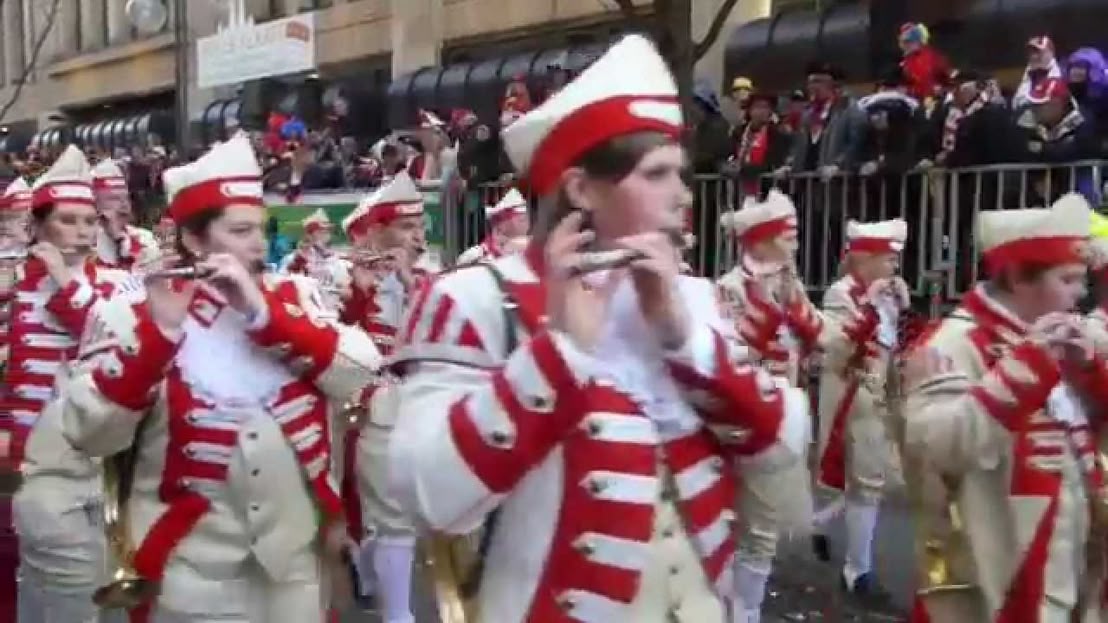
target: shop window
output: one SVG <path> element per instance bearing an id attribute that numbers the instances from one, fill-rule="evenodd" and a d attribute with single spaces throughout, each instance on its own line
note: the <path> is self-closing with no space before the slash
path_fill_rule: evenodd
<path id="1" fill-rule="evenodd" d="M 308 11 L 322 9 L 331 7 L 333 4 L 333 0 L 300 0 L 300 9 L 303 11 Z"/>

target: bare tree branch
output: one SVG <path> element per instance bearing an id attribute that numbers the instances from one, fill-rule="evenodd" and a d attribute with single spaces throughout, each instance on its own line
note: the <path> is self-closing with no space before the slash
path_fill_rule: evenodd
<path id="1" fill-rule="evenodd" d="M 725 0 L 712 21 L 708 30 L 703 39 L 694 46 L 694 58 L 697 60 L 701 59 L 709 50 L 718 38 L 731 12 L 737 4 L 738 0 Z"/>
<path id="2" fill-rule="evenodd" d="M 54 26 L 61 0 L 53 0 L 46 17 L 44 28 L 39 32 L 32 48 L 31 55 L 25 64 L 20 75 L 15 82 L 15 86 L 8 100 L 0 109 L 0 122 L 3 122 L 7 115 L 17 102 L 31 74 L 38 65 L 38 60 L 47 39 Z"/>

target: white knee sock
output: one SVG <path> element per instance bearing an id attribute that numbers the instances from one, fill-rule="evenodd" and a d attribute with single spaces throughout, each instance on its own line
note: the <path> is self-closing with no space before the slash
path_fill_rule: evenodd
<path id="1" fill-rule="evenodd" d="M 383 623 L 415 623 L 410 604 L 411 582 L 415 542 L 414 537 L 380 537 L 374 542 L 372 558 L 379 591 L 379 598 Z"/>
<path id="2" fill-rule="evenodd" d="M 735 623 L 758 623 L 772 562 L 763 564 L 747 562 L 738 562 L 735 568 L 735 590 L 742 607 L 734 612 Z"/>
<path id="3" fill-rule="evenodd" d="M 359 591 L 362 595 L 372 595 L 376 590 L 376 576 L 374 562 L 375 540 L 366 538 L 361 544 L 356 553 L 354 562 L 358 572 L 360 582 Z"/>
<path id="4" fill-rule="evenodd" d="M 848 500 L 846 506 L 847 548 L 843 574 L 848 586 L 852 587 L 858 577 L 872 570 L 872 544 L 878 517 L 878 507 L 877 503 L 852 500 Z"/>

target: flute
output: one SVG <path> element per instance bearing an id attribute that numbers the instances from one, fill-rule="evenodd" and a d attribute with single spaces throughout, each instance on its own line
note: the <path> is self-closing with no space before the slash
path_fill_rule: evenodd
<path id="1" fill-rule="evenodd" d="M 578 276 L 603 270 L 608 270 L 626 267 L 637 260 L 643 259 L 644 255 L 640 252 L 627 249 L 614 249 L 602 251 L 587 252 L 580 254 L 580 260 L 569 269 L 572 276 Z M 670 238 L 675 248 L 679 251 L 685 251 L 693 247 L 696 241 L 695 236 L 689 233 L 684 233 L 679 230 L 670 230 L 665 232 Z"/>
<path id="2" fill-rule="evenodd" d="M 146 273 L 142 278 L 147 281 L 163 279 L 202 279 L 211 274 L 211 270 L 200 268 L 196 266 L 184 266 L 180 267 L 166 268 Z"/>

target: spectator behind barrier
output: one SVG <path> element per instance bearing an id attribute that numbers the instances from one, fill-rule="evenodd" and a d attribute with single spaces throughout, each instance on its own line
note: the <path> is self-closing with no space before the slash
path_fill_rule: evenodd
<path id="1" fill-rule="evenodd" d="M 795 135 L 789 163 L 777 173 L 818 171 L 825 180 L 840 173 L 851 169 L 856 161 L 866 122 L 865 116 L 842 86 L 845 76 L 840 69 L 828 63 L 815 62 L 809 65 L 807 90 L 809 102 L 799 131 Z"/>

